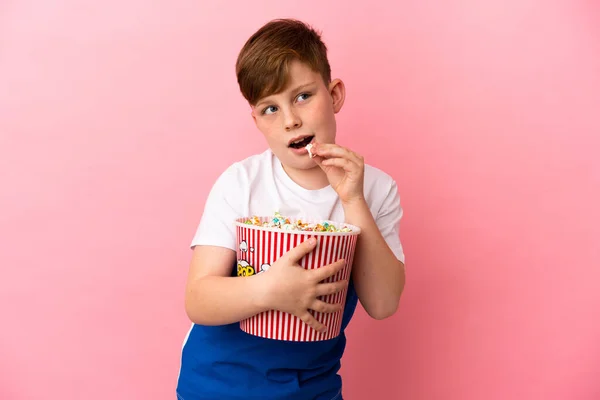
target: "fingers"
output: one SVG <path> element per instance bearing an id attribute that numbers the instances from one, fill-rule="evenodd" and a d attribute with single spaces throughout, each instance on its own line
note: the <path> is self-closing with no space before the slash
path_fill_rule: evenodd
<path id="1" fill-rule="evenodd" d="M 309 313 L 311 312 L 306 311 L 306 313 L 305 313 L 300 316 L 299 316 L 302 321 L 312 328 L 321 333 L 326 332 L 327 329 L 325 325 L 316 320 L 312 314 Z"/>
<path id="2" fill-rule="evenodd" d="M 290 263 L 297 263 L 303 257 L 312 251 L 313 251 L 317 244 L 317 240 L 313 237 L 303 242 L 297 246 L 288 251 L 288 252 L 283 256 L 287 258 Z"/>
<path id="3" fill-rule="evenodd" d="M 360 166 L 356 163 L 344 158 L 329 158 L 324 160 L 320 163 L 324 166 L 333 166 L 341 168 L 345 171 L 350 173 L 355 172 L 360 172 Z"/>
<path id="4" fill-rule="evenodd" d="M 339 311 L 343 308 L 343 304 L 333 304 L 325 302 L 321 300 L 315 300 L 311 306 L 310 309 L 322 313 L 331 313 Z"/>
<path id="5" fill-rule="evenodd" d="M 325 296 L 337 293 L 341 291 L 347 287 L 348 283 L 345 279 L 340 281 L 320 284 L 317 286 L 316 293 L 317 296 Z M 321 311 L 320 309 L 315 311 Z"/>
<path id="6" fill-rule="evenodd" d="M 328 168 L 335 167 L 339 168 L 345 171 L 346 173 L 360 175 L 364 170 L 364 161 L 363 157 L 343 147 L 333 144 L 318 144 L 315 148 L 315 161 L 321 168 L 327 172 Z"/>
<path id="7" fill-rule="evenodd" d="M 326 144 L 318 143 L 311 149 L 312 153 L 318 156 L 325 158 L 342 158 L 347 159 L 355 163 L 359 166 L 364 165 L 364 158 L 348 149 L 338 145 L 334 144 Z"/>
<path id="8" fill-rule="evenodd" d="M 315 300 L 309 309 L 322 313 L 333 313 L 339 311 L 343 309 L 343 304 L 332 304 L 319 300 Z M 325 325 L 321 323 L 308 311 L 300 317 L 301 320 L 314 329 L 319 332 L 326 332 L 327 329 Z"/>
<path id="9" fill-rule="evenodd" d="M 322 313 L 332 313 L 337 312 L 343 309 L 344 305 L 340 303 L 338 304 L 333 304 L 325 302 L 321 300 L 315 299 L 310 307 L 311 310 Z M 314 329 L 319 332 L 323 333 L 327 330 L 326 326 L 318 321 L 311 313 L 307 311 L 307 312 L 300 317 L 301 320 Z"/>
<path id="10" fill-rule="evenodd" d="M 316 281 L 320 282 L 338 273 L 343 269 L 345 265 L 345 259 L 340 259 L 340 260 L 317 269 L 309 271 L 313 273 L 313 277 Z"/>

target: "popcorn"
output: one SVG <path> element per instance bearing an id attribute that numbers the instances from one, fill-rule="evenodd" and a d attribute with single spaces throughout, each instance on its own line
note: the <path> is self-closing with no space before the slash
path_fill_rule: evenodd
<path id="1" fill-rule="evenodd" d="M 307 150 L 310 158 L 313 158 L 314 156 L 311 151 L 311 150 L 313 146 L 313 145 L 314 144 L 310 143 L 305 147 Z"/>
<path id="2" fill-rule="evenodd" d="M 312 224 L 298 220 L 293 223 L 289 219 L 282 216 L 279 212 L 275 212 L 274 218 L 269 222 L 261 222 L 259 217 L 254 216 L 246 220 L 244 223 L 248 225 L 252 225 L 273 228 L 279 228 L 283 230 L 294 231 L 330 232 L 352 232 L 352 229 L 346 226 L 339 228 L 328 222 Z"/>

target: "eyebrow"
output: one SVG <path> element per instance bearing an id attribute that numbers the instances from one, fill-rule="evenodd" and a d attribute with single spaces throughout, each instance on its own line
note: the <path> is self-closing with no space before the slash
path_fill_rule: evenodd
<path id="1" fill-rule="evenodd" d="M 305 84 L 303 84 L 293 89 L 289 90 L 289 92 L 297 92 L 308 86 L 315 84 L 315 81 L 310 82 Z M 260 108 L 260 106 L 264 103 L 269 103 L 269 97 L 272 97 L 270 96 L 258 102 L 255 106 L 256 108 Z"/>

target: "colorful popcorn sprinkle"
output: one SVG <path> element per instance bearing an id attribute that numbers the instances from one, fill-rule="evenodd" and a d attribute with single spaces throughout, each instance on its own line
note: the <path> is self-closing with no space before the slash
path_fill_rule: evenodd
<path id="1" fill-rule="evenodd" d="M 311 224 L 298 220 L 294 223 L 291 222 L 289 218 L 282 217 L 279 212 L 275 212 L 274 218 L 269 222 L 265 222 L 261 223 L 259 217 L 255 216 L 246 220 L 245 224 L 265 227 L 274 228 L 279 228 L 285 230 L 303 231 L 324 232 L 350 232 L 353 230 L 347 226 L 343 226 L 342 228 L 338 228 L 334 225 L 324 221 L 322 224 Z"/>

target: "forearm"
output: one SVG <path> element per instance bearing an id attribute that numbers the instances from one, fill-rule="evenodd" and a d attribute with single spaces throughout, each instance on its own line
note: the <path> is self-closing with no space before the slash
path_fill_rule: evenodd
<path id="1" fill-rule="evenodd" d="M 193 323 L 204 325 L 223 325 L 238 322 L 268 309 L 264 304 L 262 293 L 262 274 L 246 277 L 205 276 L 189 284 L 186 294 L 185 304 L 187 315 Z"/>
<path id="2" fill-rule="evenodd" d="M 404 265 L 396 257 L 383 238 L 366 202 L 362 201 L 344 207 L 346 222 L 361 228 L 361 233 L 358 240 L 354 259 L 352 276 L 357 293 L 362 305 L 370 316 L 377 319 L 381 319 L 391 316 L 396 310 L 405 284 Z"/>

